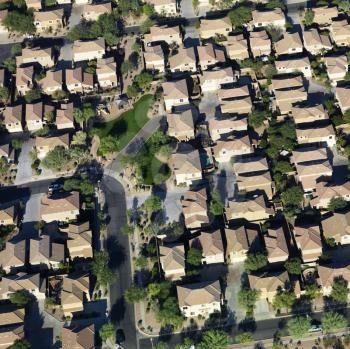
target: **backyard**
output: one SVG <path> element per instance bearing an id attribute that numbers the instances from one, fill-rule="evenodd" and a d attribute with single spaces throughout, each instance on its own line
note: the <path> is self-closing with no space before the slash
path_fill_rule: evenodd
<path id="1" fill-rule="evenodd" d="M 121 114 L 119 118 L 102 124 L 96 125 L 91 131 L 92 134 L 96 134 L 102 139 L 108 136 L 114 136 L 118 141 L 118 150 L 123 149 L 134 137 L 143 127 L 147 122 L 149 120 L 147 115 L 149 109 L 153 102 L 153 95 L 148 94 L 141 97 L 134 105 L 133 109 L 127 111 Z"/>

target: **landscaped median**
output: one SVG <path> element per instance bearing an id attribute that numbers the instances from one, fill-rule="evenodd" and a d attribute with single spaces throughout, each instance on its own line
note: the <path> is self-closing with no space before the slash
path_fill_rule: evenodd
<path id="1" fill-rule="evenodd" d="M 99 136 L 101 141 L 99 151 L 100 155 L 105 155 L 111 152 L 122 150 L 135 136 L 144 126 L 149 119 L 148 116 L 148 112 L 154 101 L 152 94 L 148 94 L 143 96 L 135 103 L 133 108 L 121 114 L 117 119 L 97 125 L 91 130 L 91 134 Z"/>

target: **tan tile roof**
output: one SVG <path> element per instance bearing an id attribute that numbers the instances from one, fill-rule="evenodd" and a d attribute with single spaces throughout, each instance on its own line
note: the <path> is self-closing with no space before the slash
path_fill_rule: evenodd
<path id="1" fill-rule="evenodd" d="M 280 8 L 276 8 L 272 10 L 263 11 L 255 10 L 252 13 L 252 22 L 255 23 L 267 22 L 272 23 L 272 22 L 281 20 L 285 19 L 285 17 L 283 12 Z"/>
<path id="2" fill-rule="evenodd" d="M 25 314 L 25 310 L 24 308 L 20 308 L 16 309 L 16 308 L 17 307 L 4 305 L 0 307 L 0 326 L 6 326 L 16 324 L 20 324 L 24 323 Z"/>
<path id="3" fill-rule="evenodd" d="M 321 222 L 322 227 L 324 236 L 326 238 L 333 238 L 339 241 L 341 237 L 346 235 L 350 235 L 350 212 L 345 212 L 347 213 L 335 213 L 331 216 L 323 219 Z"/>
<path id="4" fill-rule="evenodd" d="M 96 15 L 100 15 L 106 13 L 111 13 L 112 11 L 112 7 L 111 2 L 106 2 L 106 3 L 86 4 L 84 5 L 83 10 L 83 16 L 90 15 L 88 14 L 92 13 Z"/>
<path id="5" fill-rule="evenodd" d="M 65 70 L 66 80 L 66 85 L 70 85 L 79 84 L 88 85 L 92 87 L 93 87 L 93 74 L 87 73 L 83 71 L 82 67 L 78 67 L 74 69 L 67 69 Z"/>
<path id="6" fill-rule="evenodd" d="M 303 37 L 305 46 L 314 46 L 321 45 L 325 48 L 331 49 L 332 47 L 331 43 L 328 36 L 324 35 L 320 35 L 320 34 L 316 28 L 311 28 L 311 29 L 303 31 Z"/>
<path id="7" fill-rule="evenodd" d="M 294 229 L 294 233 L 295 239 L 299 249 L 303 252 L 301 253 L 307 253 L 308 250 L 311 250 L 316 249 L 322 247 L 321 235 L 320 234 L 320 229 L 318 225 L 312 225 L 310 226 L 295 226 Z"/>
<path id="8" fill-rule="evenodd" d="M 225 18 L 217 19 L 201 19 L 200 24 L 200 31 L 208 31 L 217 30 L 215 29 L 221 30 L 224 28 L 229 27 L 227 28 L 232 28 L 232 24 L 229 18 L 227 17 L 223 17 Z"/>
<path id="9" fill-rule="evenodd" d="M 322 7 L 313 7 L 312 10 L 314 13 L 314 22 L 317 23 L 323 24 L 324 19 L 329 17 L 333 18 L 338 16 L 338 10 L 336 6 L 332 7 L 324 6 L 320 6 Z"/>
<path id="10" fill-rule="evenodd" d="M 320 119 L 325 119 L 327 118 L 327 114 L 322 104 L 317 104 L 319 105 L 300 105 L 298 106 L 296 105 L 292 107 L 292 115 L 295 121 L 309 117 L 314 117 Z"/>
<path id="11" fill-rule="evenodd" d="M 11 241 L 6 242 L 5 249 L 3 249 L 0 253 L 0 264 L 4 269 L 8 267 L 10 268 L 11 267 L 20 265 L 24 265 L 26 261 L 26 240 L 22 240 L 17 242 Z"/>
<path id="12" fill-rule="evenodd" d="M 64 10 L 62 9 L 54 9 L 56 10 L 46 11 L 34 12 L 34 22 L 44 22 L 53 21 L 62 20 L 64 15 Z"/>
<path id="13" fill-rule="evenodd" d="M 29 120 L 33 121 L 38 120 L 42 121 L 43 117 L 43 104 L 42 102 L 38 102 L 36 103 L 30 104 L 26 104 L 26 112 L 25 117 L 27 121 Z"/>
<path id="14" fill-rule="evenodd" d="M 275 90 L 274 94 L 276 99 L 277 105 L 284 102 L 297 102 L 302 101 L 307 99 L 307 91 L 303 88 L 305 87 L 302 87 L 297 89 L 283 90 Z"/>
<path id="15" fill-rule="evenodd" d="M 63 72 L 62 70 L 59 70 L 55 71 L 47 71 L 45 77 L 39 81 L 39 84 L 43 90 L 50 88 L 52 88 L 57 87 L 61 89 L 62 88 L 63 78 Z"/>
<path id="16" fill-rule="evenodd" d="M 233 119 L 235 118 L 219 119 L 211 118 L 208 122 L 210 132 L 217 130 L 232 129 L 232 131 L 242 127 L 246 129 L 247 127 L 247 118 Z"/>
<path id="17" fill-rule="evenodd" d="M 191 240 L 190 241 L 190 246 L 197 249 L 201 250 L 204 257 L 214 256 L 219 254 L 223 254 L 224 252 L 224 248 L 222 240 L 221 232 L 220 230 L 216 230 L 212 232 L 201 232 L 201 234 L 197 237 Z"/>
<path id="18" fill-rule="evenodd" d="M 183 98 L 185 99 L 189 97 L 189 94 L 186 80 L 182 78 L 182 80 L 175 81 L 165 82 L 162 84 L 164 99 L 166 100 L 179 99 Z"/>
<path id="19" fill-rule="evenodd" d="M 177 292 L 179 304 L 180 307 L 187 306 L 199 305 L 204 304 L 209 304 L 215 302 L 221 302 L 221 293 L 220 284 L 218 280 L 213 282 L 204 282 L 184 285 L 175 287 L 177 288 Z"/>
<path id="20" fill-rule="evenodd" d="M 17 66 L 23 63 L 35 62 L 38 61 L 38 58 L 42 58 L 53 59 L 53 52 L 52 47 L 45 48 L 43 49 L 39 47 L 36 47 L 32 48 L 23 48 L 22 51 L 21 55 L 16 57 L 16 62 Z"/>
<path id="21" fill-rule="evenodd" d="M 268 229 L 268 234 L 264 235 L 264 239 L 269 259 L 270 258 L 278 257 L 280 256 L 284 256 L 288 257 L 289 253 L 286 239 L 284 229 L 281 227 L 277 229 Z"/>
<path id="22" fill-rule="evenodd" d="M 335 92 L 336 97 L 339 102 L 340 104 L 341 102 L 342 108 L 348 109 L 349 107 L 350 109 L 350 89 L 346 87 L 336 87 Z"/>
<path id="23" fill-rule="evenodd" d="M 57 109 L 56 122 L 57 125 L 62 125 L 67 123 L 74 122 L 74 117 L 73 113 L 74 107 L 72 101 L 71 103 L 63 104 L 61 104 L 59 109 Z"/>
<path id="24" fill-rule="evenodd" d="M 307 148 L 298 148 L 292 152 L 291 162 L 296 164 L 311 161 L 325 160 L 328 158 L 327 149 L 328 148 L 309 147 L 305 147 Z"/>
<path id="25" fill-rule="evenodd" d="M 311 161 L 307 163 L 300 164 L 300 163 L 296 164 L 296 167 L 299 178 L 301 181 L 303 176 L 315 176 L 320 177 L 327 174 L 332 171 L 332 167 L 328 160 L 325 160 L 320 163 L 313 162 Z"/>
<path id="26" fill-rule="evenodd" d="M 6 208 L 0 209 L 0 221 L 5 221 L 9 219 L 12 219 L 12 221 L 15 217 L 15 206 L 13 205 Z"/>
<path id="27" fill-rule="evenodd" d="M 161 45 L 157 45 L 153 46 L 145 46 L 145 52 L 143 52 L 144 58 L 146 63 L 150 63 L 156 61 L 163 60 L 164 62 L 164 53 Z"/>
<path id="28" fill-rule="evenodd" d="M 300 74 L 299 76 L 289 77 L 285 78 L 285 77 L 282 78 L 278 77 L 274 78 L 271 80 L 272 84 L 272 89 L 274 90 L 287 89 L 298 87 L 302 87 L 303 85 L 303 78 Z"/>
<path id="29" fill-rule="evenodd" d="M 33 66 L 29 66 L 27 67 L 17 67 L 16 72 L 16 86 L 23 86 L 21 85 L 29 86 L 32 84 L 34 75 L 34 68 Z"/>
<path id="30" fill-rule="evenodd" d="M 0 294 L 4 294 L 10 292 L 14 292 L 22 290 L 36 290 L 44 292 L 47 290 L 44 283 L 44 279 L 41 278 L 40 273 L 33 274 L 19 273 L 15 275 L 8 275 L 3 277 L 0 283 Z"/>
<path id="31" fill-rule="evenodd" d="M 337 21 L 333 21 L 330 27 L 331 36 L 334 40 L 336 42 L 341 42 L 343 41 L 348 42 L 350 38 L 350 26 L 347 20 L 345 19 L 343 20 Z"/>
<path id="32" fill-rule="evenodd" d="M 216 51 L 213 45 L 214 44 L 206 44 L 208 45 L 201 46 L 197 46 L 197 49 L 199 61 L 210 61 L 214 62 L 210 64 L 212 64 L 216 63 L 218 61 L 216 55 Z"/>
<path id="33" fill-rule="evenodd" d="M 178 114 L 168 114 L 167 116 L 167 120 L 169 133 L 183 132 L 186 131 L 194 131 L 194 120 L 193 113 L 191 109 L 190 109 Z"/>
<path id="34" fill-rule="evenodd" d="M 256 50 L 260 49 L 262 50 L 271 49 L 271 42 L 269 37 L 266 31 L 264 30 L 262 31 L 250 32 L 249 42 L 250 44 L 251 50 Z"/>
<path id="35" fill-rule="evenodd" d="M 114 57 L 109 57 L 111 58 L 106 58 L 98 59 L 97 62 L 96 73 L 98 81 L 100 82 L 104 80 L 111 80 L 115 82 L 116 83 L 118 82 L 116 69 L 117 71 L 117 65 L 115 61 L 114 62 Z"/>
<path id="36" fill-rule="evenodd" d="M 225 114 L 229 113 L 234 114 L 246 114 L 250 113 L 253 107 L 253 103 L 249 95 L 248 97 L 239 98 L 228 100 L 223 100 L 220 104 L 220 108 L 222 113 Z"/>
<path id="37" fill-rule="evenodd" d="M 230 211 L 237 213 L 242 213 L 242 215 L 248 212 L 269 211 L 269 209 L 267 208 L 265 200 L 263 195 L 258 195 L 260 196 L 256 196 L 251 199 L 232 200 L 228 200 L 228 205 L 225 211 L 229 214 Z"/>
<path id="38" fill-rule="evenodd" d="M 227 45 L 226 45 L 229 49 L 240 50 L 248 50 L 248 42 L 241 33 L 240 35 L 228 36 L 227 39 Z"/>
<path id="39" fill-rule="evenodd" d="M 276 41 L 275 47 L 277 54 L 288 54 L 290 49 L 296 49 L 303 48 L 303 44 L 301 40 L 300 36 L 298 32 L 294 32 L 296 33 L 286 33 L 284 34 L 282 39 L 277 42 Z"/>
<path id="40" fill-rule="evenodd" d="M 176 4 L 176 0 L 147 0 L 147 3 L 149 3 L 155 6 L 174 4 Z"/>
<path id="41" fill-rule="evenodd" d="M 331 135 L 335 135 L 334 129 L 332 125 L 328 125 L 326 126 L 317 126 L 319 127 L 314 126 L 309 128 L 297 128 L 296 131 L 297 137 L 317 138 L 318 137 L 327 137 Z"/>
<path id="42" fill-rule="evenodd" d="M 229 77 L 233 79 L 234 79 L 234 73 L 231 67 L 227 67 L 229 68 L 225 68 L 214 70 L 206 70 L 202 72 L 202 76 L 200 76 L 200 78 L 201 84 L 206 81 L 208 80 L 210 81 L 217 80 L 221 80 L 226 78 Z"/>
<path id="43" fill-rule="evenodd" d="M 264 187 L 273 185 L 272 184 L 272 180 L 269 171 L 265 171 L 267 172 L 257 174 L 255 173 L 251 174 L 247 173 L 236 175 L 236 181 L 239 187 L 240 188 L 255 187 L 258 189 L 264 189 Z"/>
<path id="44" fill-rule="evenodd" d="M 72 211 L 80 208 L 80 196 L 79 192 L 74 191 L 62 197 L 52 197 L 54 196 L 49 197 L 45 195 L 41 201 L 41 212 L 40 210 L 41 215 L 64 212 L 68 211 Z"/>
<path id="45" fill-rule="evenodd" d="M 327 71 L 328 75 L 337 74 L 344 74 L 344 77 L 348 69 L 348 64 L 347 57 L 344 55 L 340 56 L 334 56 L 324 57 L 327 68 Z"/>
<path id="46" fill-rule="evenodd" d="M 202 170 L 199 152 L 198 150 L 193 150 L 188 152 L 172 154 L 171 158 L 171 162 L 173 169 L 176 174 L 189 174 L 197 172 L 201 172 Z"/>
<path id="47" fill-rule="evenodd" d="M 231 229 L 225 229 L 225 233 L 227 242 L 227 255 L 232 252 L 238 253 L 243 251 L 248 252 L 260 250 L 261 246 L 259 235 L 259 225 L 250 225 L 249 227 L 245 225 L 241 225 Z"/>
<path id="48" fill-rule="evenodd" d="M 85 53 L 102 50 L 105 50 L 105 42 L 104 38 L 99 38 L 99 39 L 87 41 L 79 41 L 81 40 L 74 41 L 73 48 L 73 55 L 79 53 Z"/>
<path id="49" fill-rule="evenodd" d="M 63 282 L 61 294 L 61 303 L 63 307 L 75 306 L 76 302 L 80 302 L 84 303 L 85 299 L 89 299 L 90 295 L 90 282 L 88 274 L 83 274 L 74 272 L 63 278 Z"/>
<path id="50" fill-rule="evenodd" d="M 237 152 L 243 149 L 250 148 L 251 144 L 250 139 L 248 135 L 246 135 L 241 137 L 237 137 L 233 139 L 222 140 L 218 140 L 212 149 L 213 149 L 214 157 L 218 157 L 220 156 L 220 152 L 224 150 L 227 152 Z"/>
<path id="51" fill-rule="evenodd" d="M 346 266 L 348 267 L 343 267 L 327 265 L 328 266 L 318 266 L 318 269 L 319 279 L 322 287 L 331 287 L 335 279 L 339 278 L 343 279 L 349 283 L 350 281 L 350 265 Z"/>
<path id="52" fill-rule="evenodd" d="M 76 257 L 91 258 L 93 257 L 92 242 L 92 232 L 91 230 L 87 230 L 79 233 L 75 233 L 71 232 L 68 233 L 67 248 L 69 252 L 70 258 L 73 259 Z"/>
<path id="53" fill-rule="evenodd" d="M 30 239 L 30 252 L 29 263 L 34 265 L 43 263 L 58 262 L 64 261 L 65 256 L 64 247 L 65 245 L 53 242 L 49 235 L 45 235 L 38 239 Z"/>
<path id="54" fill-rule="evenodd" d="M 171 69 L 175 69 L 178 66 L 184 64 L 191 64 L 196 63 L 196 61 L 195 52 L 193 47 L 189 47 L 191 48 L 181 48 L 177 51 L 179 52 L 173 56 L 169 57 L 168 61 Z"/>
<path id="55" fill-rule="evenodd" d="M 310 62 L 308 57 L 305 57 L 301 58 L 292 58 L 281 60 L 276 60 L 275 63 L 277 69 L 281 68 L 290 69 L 298 69 L 306 67 L 306 66 L 310 66 Z"/>
<path id="56" fill-rule="evenodd" d="M 194 191 L 187 191 L 181 201 L 182 206 L 184 215 L 191 214 L 199 213 L 205 211 L 207 211 L 207 194 L 205 189 L 200 189 L 202 190 Z"/>
<path id="57" fill-rule="evenodd" d="M 257 275 L 248 275 L 249 284 L 252 289 L 263 290 L 267 292 L 275 292 L 281 289 L 285 289 L 288 285 L 290 281 L 288 274 L 285 270 L 284 272 L 269 273 L 265 273 Z"/>
<path id="58" fill-rule="evenodd" d="M 242 97 L 250 96 L 250 93 L 248 85 L 243 85 L 245 86 L 241 86 L 232 88 L 221 88 L 218 92 L 217 91 L 219 100 Z"/>
<path id="59" fill-rule="evenodd" d="M 164 246 L 160 246 L 159 249 L 159 255 L 160 261 L 165 272 L 166 271 L 176 270 L 178 269 L 185 268 L 185 253 L 184 246 L 181 244 L 175 244 L 177 245 Z"/>
<path id="60" fill-rule="evenodd" d="M 62 146 L 66 148 L 68 148 L 70 143 L 69 140 L 69 135 L 70 134 L 66 133 L 59 136 L 49 137 L 36 137 L 35 142 L 35 144 L 37 148 L 44 147 L 48 147 L 51 149 L 53 149 L 58 146 Z"/>
<path id="61" fill-rule="evenodd" d="M 24 326 L 19 324 L 17 325 L 11 325 L 0 328 L 0 348 L 8 348 L 9 343 L 13 343 L 17 340 L 24 339 L 25 337 Z"/>
<path id="62" fill-rule="evenodd" d="M 248 173 L 262 171 L 268 170 L 268 165 L 265 157 L 252 156 L 252 157 L 245 158 L 239 159 L 234 163 L 233 168 L 235 173 L 238 174 Z"/>
<path id="63" fill-rule="evenodd" d="M 349 196 L 350 198 L 350 182 L 346 182 L 342 184 L 338 185 L 322 181 L 316 184 L 316 187 L 314 195 L 314 199 L 312 199 L 312 203 L 313 205 L 317 205 L 321 200 L 329 200 L 333 198 L 340 197 Z"/>
<path id="64" fill-rule="evenodd" d="M 62 348 L 79 349 L 95 349 L 95 326 L 96 325 L 92 324 L 84 327 L 78 326 L 80 327 L 68 327 L 70 328 L 64 327 L 62 329 L 61 337 L 62 343 Z"/>

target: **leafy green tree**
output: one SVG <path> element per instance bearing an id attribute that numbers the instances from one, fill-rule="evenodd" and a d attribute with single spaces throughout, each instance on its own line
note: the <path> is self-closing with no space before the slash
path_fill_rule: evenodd
<path id="1" fill-rule="evenodd" d="M 147 19 L 143 22 L 141 23 L 140 28 L 140 32 L 141 34 L 145 34 L 149 32 L 151 27 L 154 26 L 155 22 L 149 18 Z"/>
<path id="2" fill-rule="evenodd" d="M 293 171 L 293 167 L 291 165 L 288 161 L 278 161 L 275 166 L 275 171 L 279 172 L 283 174 L 285 174 L 289 173 Z"/>
<path id="3" fill-rule="evenodd" d="M 19 307 L 23 307 L 25 306 L 33 300 L 31 294 L 26 290 L 19 290 L 21 291 L 17 291 L 14 293 L 10 294 L 9 299 L 12 304 L 14 304 Z"/>
<path id="4" fill-rule="evenodd" d="M 295 294 L 293 290 L 287 291 L 288 290 L 282 291 L 282 290 L 276 294 L 273 301 L 273 306 L 276 310 L 280 310 L 284 309 L 288 310 L 292 307 L 296 300 L 296 298 Z"/>
<path id="5" fill-rule="evenodd" d="M 321 292 L 317 284 L 313 283 L 314 284 L 307 284 L 305 287 L 305 295 L 311 299 L 314 299 L 318 297 L 321 293 Z"/>
<path id="6" fill-rule="evenodd" d="M 311 26 L 314 20 L 314 17 L 315 15 L 312 9 L 307 9 L 304 16 L 304 24 L 307 26 Z"/>
<path id="7" fill-rule="evenodd" d="M 332 290 L 330 296 L 333 300 L 339 303 L 347 303 L 348 294 L 349 290 L 348 289 L 348 285 L 347 281 L 341 278 L 334 280 L 334 281 L 332 285 Z"/>
<path id="8" fill-rule="evenodd" d="M 69 178 L 71 179 L 66 179 L 64 182 L 64 190 L 66 191 L 70 191 L 74 190 L 79 191 L 82 195 L 86 196 L 90 196 L 94 194 L 95 190 L 95 185 L 87 178 L 81 179 Z"/>
<path id="9" fill-rule="evenodd" d="M 193 347 L 194 342 L 193 341 L 191 338 L 185 338 L 183 342 L 184 343 L 178 344 L 174 347 L 176 348 L 174 349 L 192 349 Z"/>
<path id="10" fill-rule="evenodd" d="M 11 48 L 11 55 L 13 56 L 17 56 L 21 55 L 22 51 L 22 47 L 21 44 L 17 43 L 18 44 L 14 44 Z"/>
<path id="11" fill-rule="evenodd" d="M 255 307 L 255 305 L 259 298 L 261 292 L 259 290 L 247 288 L 241 288 L 238 294 L 238 301 L 240 305 L 246 309 L 246 311 L 252 311 Z"/>
<path id="12" fill-rule="evenodd" d="M 50 169 L 55 171 L 59 171 L 63 169 L 71 160 L 71 156 L 70 155 L 69 150 L 68 150 L 62 146 L 56 146 L 54 149 L 50 150 L 43 160 L 42 159 L 41 165 L 45 168 Z"/>
<path id="13" fill-rule="evenodd" d="M 67 98 L 68 98 L 68 92 L 67 92 L 63 90 L 58 90 L 54 92 L 53 91 L 52 98 L 55 100 L 63 100 Z"/>
<path id="14" fill-rule="evenodd" d="M 98 149 L 98 155 L 104 156 L 111 153 L 118 151 L 119 147 L 119 140 L 114 137 L 110 135 L 107 136 L 102 138 Z"/>
<path id="15" fill-rule="evenodd" d="M 19 150 L 22 148 L 23 144 L 23 140 L 21 139 L 12 139 L 11 144 L 14 149 Z"/>
<path id="16" fill-rule="evenodd" d="M 250 21 L 252 18 L 252 10 L 250 7 L 244 6 L 240 6 L 235 9 L 231 10 L 228 15 L 230 19 L 232 24 L 235 28 L 239 28 Z"/>
<path id="17" fill-rule="evenodd" d="M 311 326 L 311 320 L 303 316 L 298 316 L 288 321 L 287 325 L 289 333 L 292 337 L 297 338 L 303 338 L 308 332 Z"/>
<path id="18" fill-rule="evenodd" d="M 167 343 L 163 342 L 158 342 L 154 347 L 154 349 L 168 349 L 169 347 Z"/>
<path id="19" fill-rule="evenodd" d="M 153 80 L 153 79 L 152 75 L 146 72 L 144 72 L 136 76 L 134 81 L 135 81 L 140 88 L 141 89 L 147 89 L 149 88 L 151 83 Z"/>
<path id="20" fill-rule="evenodd" d="M 134 233 L 134 229 L 132 225 L 126 224 L 121 228 L 121 233 L 124 235 L 132 235 Z"/>
<path id="21" fill-rule="evenodd" d="M 10 73 L 14 74 L 16 71 L 16 62 L 14 58 L 13 57 L 9 57 L 5 59 L 2 64 L 4 68 L 6 68 Z"/>
<path id="22" fill-rule="evenodd" d="M 154 195 L 152 195 L 146 199 L 142 205 L 145 210 L 148 214 L 150 214 L 158 212 L 162 209 L 162 204 L 161 200 L 158 196 Z"/>
<path id="23" fill-rule="evenodd" d="M 7 87 L 3 86 L 1 87 L 0 88 L 0 101 L 4 103 L 9 99 L 9 89 Z"/>
<path id="24" fill-rule="evenodd" d="M 136 286 L 137 285 L 133 285 L 127 289 L 126 290 L 124 294 L 124 297 L 127 302 L 131 304 L 139 302 L 145 299 L 147 295 L 147 291 L 145 288 Z"/>
<path id="25" fill-rule="evenodd" d="M 126 16 L 130 14 L 130 13 L 134 13 L 134 14 L 139 12 L 141 8 L 139 0 L 119 0 L 118 3 L 118 7 L 121 11 L 123 14 L 123 16 Z"/>
<path id="26" fill-rule="evenodd" d="M 183 317 L 180 312 L 177 299 L 174 297 L 168 297 L 162 304 L 157 306 L 155 309 L 155 315 L 158 322 L 163 326 L 170 326 L 174 328 L 175 329 L 179 328 L 183 323 Z"/>
<path id="27" fill-rule="evenodd" d="M 213 215 L 218 216 L 223 214 L 224 210 L 224 204 L 223 204 L 221 199 L 220 194 L 217 190 L 213 190 L 211 197 L 212 195 L 210 206 L 210 211 Z"/>
<path id="28" fill-rule="evenodd" d="M 45 6 L 45 7 L 49 7 L 57 5 L 56 4 L 56 0 L 44 0 Z"/>
<path id="29" fill-rule="evenodd" d="M 29 342 L 25 339 L 16 339 L 13 344 L 8 347 L 8 349 L 29 349 L 31 346 Z"/>
<path id="30" fill-rule="evenodd" d="M 25 0 L 14 0 L 12 1 L 14 6 L 18 8 L 22 8 L 26 6 Z"/>
<path id="31" fill-rule="evenodd" d="M 235 337 L 235 341 L 242 344 L 252 342 L 254 340 L 253 336 L 251 332 L 244 332 L 242 333 L 241 333 Z"/>
<path id="32" fill-rule="evenodd" d="M 134 261 L 135 265 L 135 267 L 142 269 L 146 268 L 148 264 L 148 260 L 147 258 L 143 256 L 141 256 L 137 257 Z"/>
<path id="33" fill-rule="evenodd" d="M 270 9 L 281 8 L 283 10 L 287 9 L 286 8 L 285 4 L 280 0 L 269 0 L 267 4 L 265 5 L 265 9 Z"/>
<path id="34" fill-rule="evenodd" d="M 270 80 L 277 74 L 277 70 L 273 64 L 268 64 L 264 69 L 264 74 L 268 80 Z"/>
<path id="35" fill-rule="evenodd" d="M 286 269 L 290 274 L 299 275 L 302 273 L 301 262 L 302 261 L 298 258 L 291 258 L 285 262 L 284 266 Z"/>
<path id="36" fill-rule="evenodd" d="M 87 136 L 86 132 L 82 131 L 78 131 L 73 135 L 72 144 L 73 145 L 86 145 L 87 143 Z"/>
<path id="37" fill-rule="evenodd" d="M 150 283 L 147 288 L 147 290 L 148 296 L 152 298 L 152 299 L 163 300 L 167 299 L 170 293 L 171 283 L 168 281 L 162 281 L 164 282 L 156 283 Z"/>
<path id="38" fill-rule="evenodd" d="M 284 206 L 287 207 L 300 208 L 304 197 L 302 188 L 298 186 L 294 186 L 285 190 L 281 195 L 281 199 L 283 203 Z"/>
<path id="39" fill-rule="evenodd" d="M 41 97 L 41 91 L 38 89 L 31 89 L 33 90 L 29 90 L 25 95 L 25 97 L 24 97 L 27 103 L 31 103 L 40 99 Z"/>
<path id="40" fill-rule="evenodd" d="M 144 14 L 149 17 L 151 17 L 155 15 L 155 10 L 153 5 L 149 4 L 145 3 L 147 4 L 144 4 L 142 9 Z"/>
<path id="41" fill-rule="evenodd" d="M 258 253 L 248 253 L 247 257 L 244 263 L 244 267 L 246 271 L 250 272 L 252 271 L 256 271 L 264 267 L 268 264 L 268 261 L 267 256 L 261 253 L 257 252 Z"/>
<path id="42" fill-rule="evenodd" d="M 348 324 L 346 318 L 341 314 L 337 312 L 332 311 L 323 313 L 321 320 L 322 326 L 322 330 L 327 334 L 333 332 L 334 332 L 339 329 L 347 327 Z"/>
<path id="43" fill-rule="evenodd" d="M 190 248 L 187 253 L 187 263 L 193 266 L 200 266 L 202 263 L 202 252 L 199 250 L 195 248 Z"/>
<path id="44" fill-rule="evenodd" d="M 229 346 L 230 342 L 230 338 L 228 334 L 226 332 L 219 330 L 210 330 L 203 333 L 202 338 L 198 346 L 198 349 L 225 349 Z"/>
<path id="45" fill-rule="evenodd" d="M 121 68 L 121 73 L 124 75 L 128 74 L 128 73 L 133 71 L 135 68 L 131 61 L 130 60 L 126 60 L 122 63 Z"/>
<path id="46" fill-rule="evenodd" d="M 128 86 L 127 89 L 126 93 L 128 98 L 133 98 L 137 97 L 140 91 L 138 87 L 134 82 L 133 84 Z"/>
<path id="47" fill-rule="evenodd" d="M 277 42 L 281 38 L 283 34 L 283 30 L 281 27 L 272 25 L 268 25 L 266 28 L 266 30 L 270 36 L 272 42 Z"/>
<path id="48" fill-rule="evenodd" d="M 35 28 L 33 20 L 33 15 L 31 11 L 27 11 L 26 13 L 22 13 L 15 10 L 10 12 L 9 12 L 3 21 L 3 25 L 11 32 L 18 32 L 22 34 L 32 34 L 35 32 Z"/>
<path id="49" fill-rule="evenodd" d="M 92 261 L 91 268 L 92 273 L 96 278 L 96 283 L 98 286 L 106 288 L 107 286 L 111 284 L 116 280 L 116 276 L 114 272 L 109 268 L 109 256 L 107 252 L 105 251 L 95 251 L 94 256 L 93 263 Z"/>
<path id="50" fill-rule="evenodd" d="M 253 112 L 248 115 L 248 122 L 249 126 L 256 130 L 256 129 L 261 127 L 266 117 L 266 113 L 264 111 L 254 110 Z"/>
<path id="51" fill-rule="evenodd" d="M 95 112 L 91 104 L 92 103 L 83 103 L 83 105 L 79 108 L 74 108 L 73 113 L 74 118 L 77 123 L 81 124 L 83 128 L 84 128 L 86 124 L 89 120 L 95 116 Z"/>
<path id="52" fill-rule="evenodd" d="M 348 202 L 341 197 L 333 197 L 330 201 L 327 208 L 328 208 L 329 211 L 331 211 L 335 212 L 344 210 L 348 205 Z"/>
<path id="53" fill-rule="evenodd" d="M 116 330 L 115 326 L 111 323 L 107 323 L 103 325 L 99 331 L 99 335 L 103 343 L 106 343 L 107 340 L 112 340 L 114 343 L 116 336 Z"/>
<path id="54" fill-rule="evenodd" d="M 347 13 L 350 9 L 350 4 L 349 0 L 343 0 L 339 1 L 338 5 L 338 9 L 339 9 L 344 12 Z"/>

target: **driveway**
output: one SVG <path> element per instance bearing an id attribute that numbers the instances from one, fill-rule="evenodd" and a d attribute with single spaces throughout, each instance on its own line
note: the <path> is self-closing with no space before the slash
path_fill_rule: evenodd
<path id="1" fill-rule="evenodd" d="M 15 184 L 19 184 L 31 181 L 32 179 L 32 171 L 31 166 L 32 160 L 31 162 L 30 152 L 33 148 L 35 141 L 34 139 L 30 139 L 24 142 L 19 156 L 17 168 L 17 173 L 15 181 Z"/>
<path id="2" fill-rule="evenodd" d="M 223 163 L 219 164 L 218 169 L 213 178 L 214 184 L 215 189 L 219 191 L 222 201 L 225 202 L 229 199 L 233 198 L 235 193 L 236 178 L 233 172 L 233 169 L 231 163 L 227 162 L 228 163 Z"/>
<path id="3" fill-rule="evenodd" d="M 69 19 L 69 24 L 68 22 L 69 28 L 70 29 L 79 24 L 81 20 L 84 7 L 84 5 L 79 5 L 73 4 L 72 10 Z"/>
<path id="4" fill-rule="evenodd" d="M 181 16 L 188 19 L 188 18 L 192 18 L 196 17 L 196 15 L 193 8 L 192 1 L 193 0 L 182 0 L 181 3 Z"/>
<path id="5" fill-rule="evenodd" d="M 217 112 L 216 107 L 219 106 L 219 101 L 216 92 L 207 92 L 209 93 L 204 93 L 199 104 L 199 111 L 206 114 L 208 121 L 208 117 L 214 117 Z"/>

